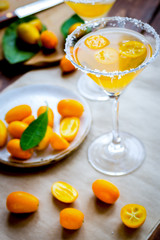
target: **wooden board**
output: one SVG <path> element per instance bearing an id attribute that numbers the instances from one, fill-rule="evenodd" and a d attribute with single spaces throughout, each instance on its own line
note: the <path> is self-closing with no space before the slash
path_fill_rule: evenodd
<path id="1" fill-rule="evenodd" d="M 47 26 L 47 29 L 53 31 L 56 35 L 58 39 L 58 47 L 57 47 L 55 52 L 51 54 L 47 55 L 45 55 L 41 52 L 40 52 L 34 56 L 34 57 L 29 60 L 25 62 L 25 65 L 34 65 L 39 66 L 58 61 L 61 59 L 64 54 L 64 39 L 60 31 L 60 28 L 63 22 L 69 18 L 74 12 L 64 3 L 35 15 L 41 20 L 43 24 Z M 2 37 L 4 33 L 5 29 L 0 30 L 0 60 L 4 59 L 3 55 L 2 46 Z M 11 9 L 7 10 L 13 10 L 13 8 L 12 4 L 13 0 L 11 2 Z M 32 2 L 30 1 L 20 1 L 24 3 L 25 2 Z"/>

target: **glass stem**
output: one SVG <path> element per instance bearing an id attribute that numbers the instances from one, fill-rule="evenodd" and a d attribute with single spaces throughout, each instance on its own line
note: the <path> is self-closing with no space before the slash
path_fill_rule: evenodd
<path id="1" fill-rule="evenodd" d="M 112 132 L 113 136 L 112 143 L 116 145 L 119 145 L 121 143 L 121 139 L 119 135 L 119 96 L 117 96 L 113 98 L 112 114 L 113 128 Z"/>

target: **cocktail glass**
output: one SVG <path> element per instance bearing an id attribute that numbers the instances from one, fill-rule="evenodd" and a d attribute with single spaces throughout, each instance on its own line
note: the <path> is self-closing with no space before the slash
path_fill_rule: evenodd
<path id="1" fill-rule="evenodd" d="M 149 64 L 157 57 L 160 49 L 160 40 L 159 36 L 151 26 L 138 20 L 125 17 L 126 18 L 118 17 L 110 17 L 108 18 L 96 19 L 78 27 L 71 35 L 69 35 L 66 41 L 65 49 L 68 59 L 80 70 L 85 73 L 100 86 L 101 86 L 113 102 L 113 128 L 112 132 L 106 133 L 93 141 L 88 150 L 88 159 L 92 166 L 97 170 L 105 174 L 114 176 L 125 175 L 135 170 L 141 165 L 145 158 L 145 152 L 143 144 L 135 137 L 125 132 L 119 132 L 118 114 L 119 112 L 119 97 L 124 90 L 135 77 Z M 96 36 L 103 35 L 105 31 L 114 33 L 121 32 L 125 35 L 121 39 L 125 46 L 132 41 L 132 37 L 136 36 L 140 42 L 140 46 L 145 46 L 147 56 L 141 64 L 139 61 L 140 59 L 133 56 L 125 63 L 124 57 L 119 51 L 119 66 L 126 67 L 129 61 L 132 67 L 121 71 L 119 69 L 115 71 L 108 64 L 106 68 L 111 70 L 101 69 L 98 68 L 98 62 L 96 69 L 89 65 L 86 66 L 79 62 L 77 52 L 80 48 L 80 43 L 84 44 L 86 39 L 92 35 Z M 127 40 L 125 34 L 132 34 L 131 39 Z M 70 51 L 71 46 L 74 51 Z M 88 55 L 86 50 L 86 60 Z M 116 36 L 115 34 L 114 40 L 116 40 Z M 137 67 L 134 63 L 138 63 Z M 118 44 L 122 47 L 121 43 Z M 110 48 L 110 46 L 104 48 Z M 139 49 L 137 50 L 139 55 Z M 104 59 L 102 55 L 102 61 Z M 103 51 L 99 52 L 102 54 Z"/>
<path id="2" fill-rule="evenodd" d="M 109 11 L 112 7 L 116 0 L 65 0 L 65 3 L 69 6 L 86 22 L 95 18 L 99 18 L 105 16 Z M 92 100 L 99 100 L 101 101 L 108 100 L 108 97 L 101 88 L 97 85 L 89 78 L 84 73 L 79 79 L 77 85 L 77 87 L 80 93 L 86 98 Z"/>

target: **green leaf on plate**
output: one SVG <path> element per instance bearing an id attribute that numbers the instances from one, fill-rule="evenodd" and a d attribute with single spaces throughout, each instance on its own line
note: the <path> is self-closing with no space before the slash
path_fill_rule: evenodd
<path id="1" fill-rule="evenodd" d="M 28 22 L 32 20 L 38 18 L 35 16 L 31 16 L 20 19 L 19 19 L 10 25 L 6 30 L 3 36 L 2 42 L 2 46 L 5 59 L 9 62 L 9 63 L 14 64 L 26 61 L 27 60 L 34 56 L 40 49 L 40 47 L 39 45 L 33 46 L 22 42 L 17 36 L 17 26 L 21 23 Z M 46 30 L 46 26 L 43 25 L 42 31 Z"/>
<path id="2" fill-rule="evenodd" d="M 42 114 L 35 120 L 29 125 L 23 133 L 20 140 L 20 145 L 22 149 L 23 150 L 27 150 L 37 146 L 41 141 L 44 137 L 47 129 L 48 121 L 48 108 L 47 106 L 47 110 Z"/>
<path id="3" fill-rule="evenodd" d="M 74 24 L 78 22 L 84 23 L 84 20 L 80 18 L 77 14 L 75 14 L 72 16 L 62 24 L 61 29 L 61 31 L 64 37 L 66 38 L 68 36 L 69 28 Z"/>

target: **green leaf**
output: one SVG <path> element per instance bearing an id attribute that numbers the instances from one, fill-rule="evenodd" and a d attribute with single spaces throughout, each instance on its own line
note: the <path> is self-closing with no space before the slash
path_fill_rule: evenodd
<path id="1" fill-rule="evenodd" d="M 48 108 L 47 106 L 47 110 L 42 114 L 28 126 L 26 130 L 24 131 L 20 140 L 20 145 L 22 149 L 23 150 L 27 150 L 37 146 L 41 141 L 44 137 L 47 129 L 48 121 Z"/>
<path id="2" fill-rule="evenodd" d="M 34 46 L 24 43 L 18 39 L 17 34 L 17 26 L 21 23 L 28 22 L 32 20 L 38 18 L 35 16 L 31 16 L 20 19 L 19 19 L 10 25 L 6 30 L 3 36 L 2 42 L 2 46 L 5 59 L 9 62 L 9 63 L 14 64 L 26 61 L 27 60 L 34 56 L 40 49 L 39 45 Z M 46 30 L 46 26 L 43 25 L 42 31 Z"/>
<path id="3" fill-rule="evenodd" d="M 74 24 L 78 22 L 84 23 L 84 20 L 80 18 L 77 14 L 75 14 L 72 16 L 62 24 L 61 29 L 61 31 L 64 37 L 66 38 L 68 36 L 69 28 Z"/>

